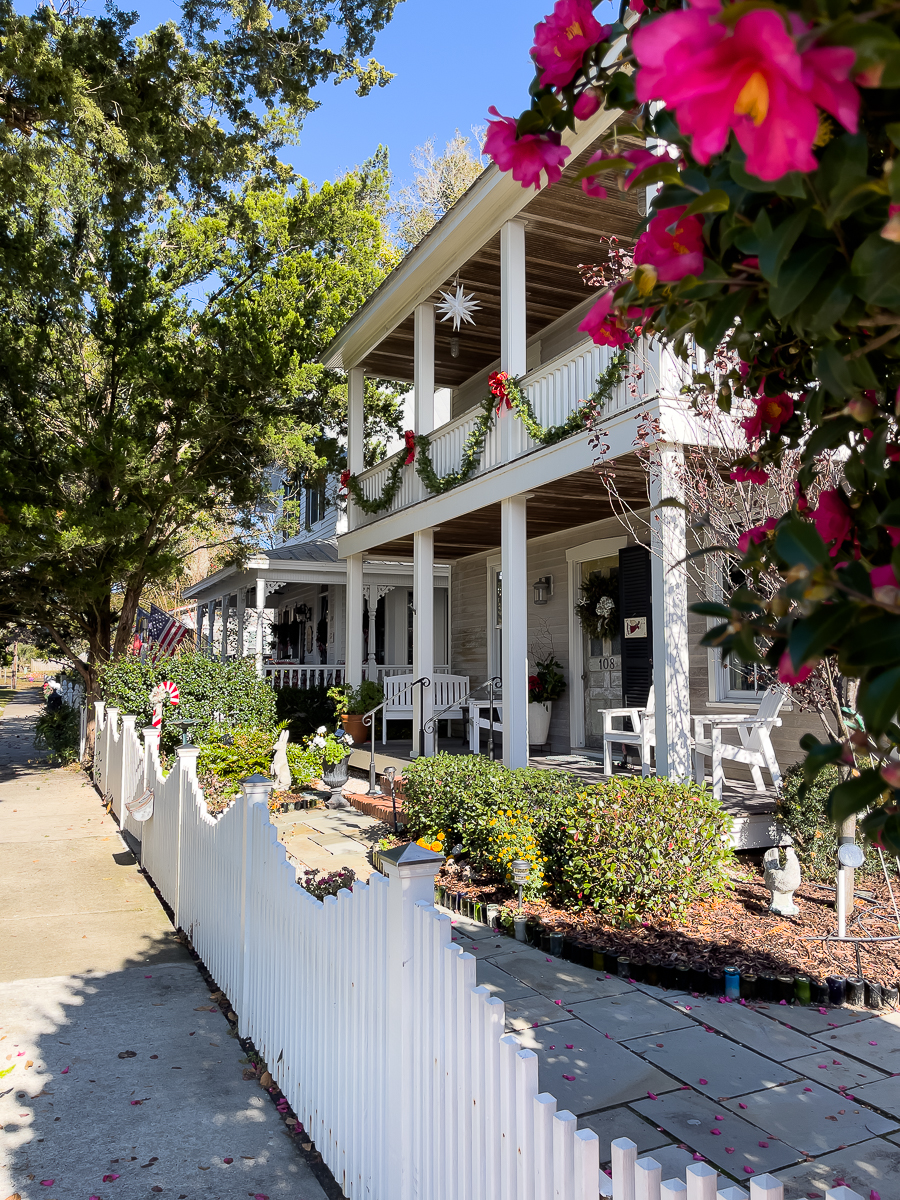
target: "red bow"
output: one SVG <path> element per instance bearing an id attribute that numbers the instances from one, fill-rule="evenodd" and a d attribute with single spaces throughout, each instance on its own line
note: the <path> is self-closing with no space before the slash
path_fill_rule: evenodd
<path id="1" fill-rule="evenodd" d="M 490 375 L 488 383 L 491 393 L 498 398 L 497 409 L 498 414 L 502 407 L 503 402 L 505 401 L 507 409 L 511 409 L 511 399 L 507 387 L 509 380 L 509 376 L 507 372 L 495 372 Z"/>
<path id="2" fill-rule="evenodd" d="M 407 430 L 404 434 L 405 443 L 408 453 L 404 465 L 411 464 L 414 460 L 416 449 L 416 436 L 415 432 L 411 430 Z"/>
<path id="3" fill-rule="evenodd" d="M 349 480 L 352 472 L 348 469 L 344 469 L 340 474 L 340 487 L 342 491 L 346 491 Z"/>

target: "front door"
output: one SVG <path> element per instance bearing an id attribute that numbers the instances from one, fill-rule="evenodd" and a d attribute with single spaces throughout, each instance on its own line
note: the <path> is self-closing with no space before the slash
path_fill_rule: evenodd
<path id="1" fill-rule="evenodd" d="M 618 557 L 614 555 L 581 563 L 581 602 L 578 609 L 583 645 L 584 743 L 587 748 L 603 749 L 603 720 L 600 710 L 621 707 L 622 701 L 621 646 L 618 624 Z"/>

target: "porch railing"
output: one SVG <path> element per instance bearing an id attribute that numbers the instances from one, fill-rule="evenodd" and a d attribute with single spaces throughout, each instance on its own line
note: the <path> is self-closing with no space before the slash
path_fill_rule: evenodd
<path id="1" fill-rule="evenodd" d="M 305 689 L 317 686 L 334 686 L 345 682 L 346 666 L 342 664 L 310 665 L 294 664 L 288 663 L 263 663 L 263 677 L 276 689 L 285 686 L 291 686 Z M 383 683 L 384 679 L 401 675 L 409 674 L 412 668 L 410 664 L 377 664 L 376 669 L 376 678 L 379 683 Z M 444 674 L 450 671 L 448 663 L 434 666 L 435 673 Z M 363 665 L 363 678 L 368 679 L 368 664 Z"/>
<path id="2" fill-rule="evenodd" d="M 612 352 L 609 347 L 599 347 L 585 340 L 524 376 L 523 385 L 538 422 L 545 428 L 561 424 L 594 392 L 597 377 L 608 365 Z M 538 444 L 528 436 L 522 423 L 507 413 L 489 429 L 480 462 L 471 476 L 476 478 L 537 448 Z M 440 476 L 459 468 L 465 439 L 473 432 L 481 409 L 477 406 L 430 433 L 430 454 L 435 471 Z M 398 511 L 426 498 L 428 494 L 413 466 L 403 471 L 401 486 L 388 512 Z M 383 492 L 396 456 L 392 456 L 360 475 L 361 488 L 368 499 L 377 499 Z M 621 383 L 604 408 L 605 415 L 612 415 L 632 406 L 635 402 L 627 383 Z M 357 525 L 368 524 L 386 514 L 369 515 L 356 510 Z M 509 433 L 504 435 L 503 425 L 508 424 Z"/>

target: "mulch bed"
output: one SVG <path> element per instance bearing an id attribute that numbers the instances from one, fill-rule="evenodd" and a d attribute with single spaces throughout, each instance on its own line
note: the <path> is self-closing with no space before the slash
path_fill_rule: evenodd
<path id="1" fill-rule="evenodd" d="M 577 913 L 540 901 L 525 901 L 523 908 L 549 931 L 640 961 L 654 960 L 664 964 L 682 962 L 699 969 L 722 970 L 726 965 L 760 974 L 801 974 L 822 980 L 828 975 L 857 975 L 854 944 L 824 941 L 826 935 L 837 931 L 833 891 L 804 882 L 793 898 L 800 911 L 796 917 L 780 917 L 768 912 L 769 893 L 755 867 L 732 873 L 733 888 L 728 892 L 693 905 L 684 921 L 672 924 L 656 917 L 629 927 L 618 927 L 591 911 Z M 848 934 L 886 937 L 900 934 L 885 881 L 859 880 L 856 889 L 872 893 L 873 900 L 857 898 Z M 900 978 L 900 941 L 861 946 L 862 976 L 883 986 L 895 986 Z M 464 869 L 454 864 L 442 869 L 436 882 L 484 903 L 501 904 L 513 899 L 511 888 L 466 881 Z M 900 881 L 892 879 L 894 893 L 900 905 Z"/>

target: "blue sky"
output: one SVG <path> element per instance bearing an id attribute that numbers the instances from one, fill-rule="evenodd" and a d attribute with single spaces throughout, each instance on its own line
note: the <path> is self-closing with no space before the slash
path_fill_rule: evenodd
<path id="1" fill-rule="evenodd" d="M 396 76 L 388 85 L 364 98 L 356 97 L 353 84 L 322 84 L 314 94 L 322 106 L 307 119 L 300 146 L 287 148 L 282 155 L 303 175 L 318 185 L 365 160 L 381 142 L 389 147 L 396 184 L 410 183 L 414 173 L 410 153 L 432 136 L 440 150 L 457 128 L 468 135 L 472 126 L 485 124 L 488 106 L 495 103 L 501 112 L 517 115 L 528 103 L 527 89 L 533 74 L 529 54 L 535 22 L 553 7 L 550 0 L 405 0 L 397 5 L 393 19 L 377 39 L 373 55 Z M 139 11 L 136 33 L 181 16 L 176 0 L 119 0 L 121 7 Z M 83 12 L 100 14 L 104 8 L 103 0 L 87 0 Z M 613 7 L 607 0 L 601 10 Z"/>

